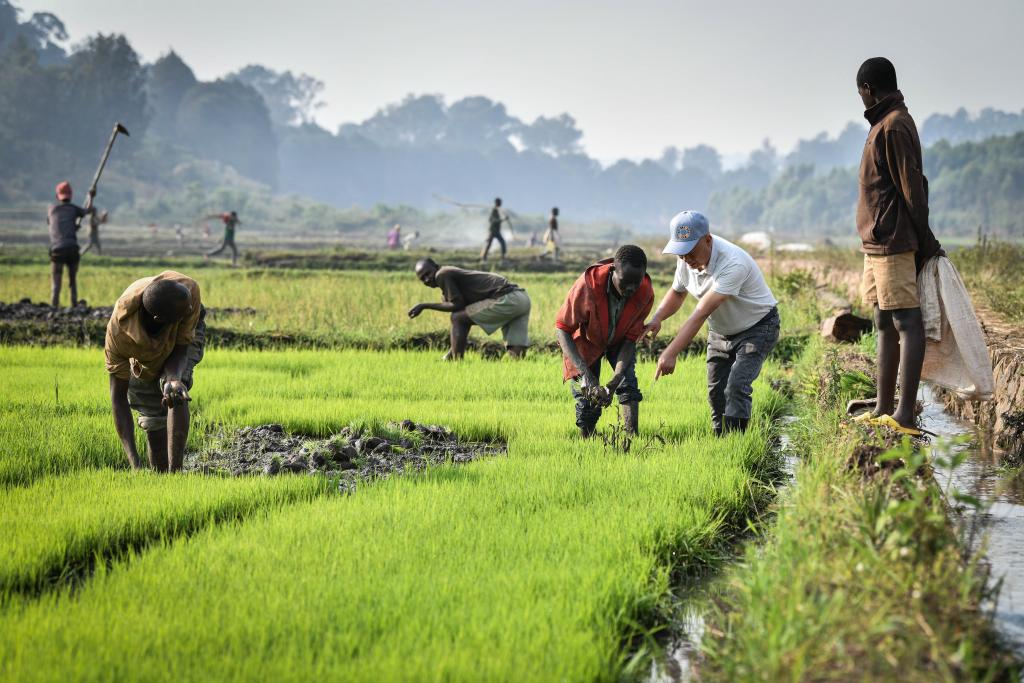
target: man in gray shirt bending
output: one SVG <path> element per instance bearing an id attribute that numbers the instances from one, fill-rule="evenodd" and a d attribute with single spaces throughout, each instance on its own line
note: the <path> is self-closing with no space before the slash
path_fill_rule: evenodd
<path id="1" fill-rule="evenodd" d="M 425 286 L 442 289 L 443 303 L 418 303 L 408 311 L 409 318 L 417 318 L 425 309 L 451 313 L 450 350 L 444 356 L 445 361 L 462 359 L 467 346 L 470 329 L 475 323 L 489 335 L 501 328 L 509 355 L 514 358 L 523 358 L 529 345 L 528 328 L 531 301 L 525 290 L 502 276 L 492 273 L 468 270 L 450 266 L 440 266 L 430 258 L 417 261 L 414 269 L 417 277 Z"/>
<path id="2" fill-rule="evenodd" d="M 752 384 L 759 374 L 766 358 L 778 341 L 781 326 L 776 301 L 754 259 L 742 249 L 721 237 L 712 235 L 706 218 L 698 212 L 682 211 L 670 221 L 670 239 L 662 253 L 676 255 L 679 259 L 673 284 L 645 328 L 645 334 L 653 339 L 660 331 L 663 321 L 677 312 L 688 293 L 698 299 L 697 306 L 659 358 L 655 378 L 673 373 L 677 356 L 689 345 L 705 321 L 709 322 L 707 357 L 708 394 L 715 434 L 721 435 L 730 431 L 745 431 L 752 414 Z"/>

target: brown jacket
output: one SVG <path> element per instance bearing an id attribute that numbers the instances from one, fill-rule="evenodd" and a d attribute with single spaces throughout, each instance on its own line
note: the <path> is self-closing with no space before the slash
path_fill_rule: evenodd
<path id="1" fill-rule="evenodd" d="M 917 252 L 918 266 L 939 251 L 939 245 L 929 226 L 928 185 L 923 170 L 921 145 L 915 123 L 908 111 L 901 93 L 897 91 L 881 100 L 864 112 L 871 126 L 865 145 L 859 172 L 859 196 L 856 214 L 857 227 L 862 243 L 862 251 L 867 254 L 880 255 Z"/>

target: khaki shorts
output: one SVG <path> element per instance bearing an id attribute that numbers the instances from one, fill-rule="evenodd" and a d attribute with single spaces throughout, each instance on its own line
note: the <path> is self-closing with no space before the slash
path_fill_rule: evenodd
<path id="1" fill-rule="evenodd" d="M 165 379 L 162 374 L 158 379 L 149 381 L 141 380 L 133 376 L 129 379 L 128 396 L 129 407 L 138 413 L 138 424 L 146 432 L 165 430 L 167 426 L 167 409 L 162 403 Z M 193 373 L 195 366 L 203 359 L 205 343 L 205 309 L 196 327 L 192 343 L 188 347 L 186 362 L 182 380 L 187 389 L 191 390 L 193 383 Z"/>
<path id="2" fill-rule="evenodd" d="M 525 290 L 517 289 L 498 298 L 482 300 L 469 305 L 465 310 L 470 319 L 489 335 L 501 327 L 506 346 L 529 346 L 528 325 L 531 302 Z"/>
<path id="3" fill-rule="evenodd" d="M 918 308 L 920 304 L 918 294 L 915 252 L 905 252 L 900 254 L 882 255 L 873 255 L 865 254 L 861 288 L 864 304 L 871 307 L 877 304 L 881 310 L 892 310 L 912 308 Z"/>

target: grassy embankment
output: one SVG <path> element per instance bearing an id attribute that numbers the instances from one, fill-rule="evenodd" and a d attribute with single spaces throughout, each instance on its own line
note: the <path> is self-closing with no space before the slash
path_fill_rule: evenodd
<path id="1" fill-rule="evenodd" d="M 764 543 L 749 551 L 743 563 L 729 574 L 705 644 L 708 656 L 706 677 L 718 680 L 1012 680 L 1013 663 L 997 646 L 991 618 L 979 608 L 990 595 L 980 557 L 966 550 L 958 515 L 947 508 L 945 497 L 931 477 L 929 467 L 951 457 L 942 447 L 915 453 L 908 445 L 884 455 L 885 447 L 876 448 L 873 458 L 863 447 L 880 441 L 866 430 L 843 426 L 843 366 L 817 342 L 808 349 L 797 374 L 802 385 L 797 400 L 798 419 L 790 429 L 794 447 L 801 457 L 794 484 L 785 491 L 776 522 Z M 906 466 L 886 471 L 886 459 L 901 456 Z M 851 467 L 852 454 L 859 448 L 860 464 Z M 881 463 L 882 473 L 868 474 L 874 463 Z"/>
<path id="2" fill-rule="evenodd" d="M 1019 244 L 983 242 L 972 247 L 952 252 L 951 257 L 975 298 L 1012 323 L 1024 323 L 1024 257 L 1024 247 Z"/>
<path id="3" fill-rule="evenodd" d="M 195 477 L 136 477 L 128 473 L 54 475 L 35 485 L 57 491 L 55 499 L 27 494 L 33 488 L 6 488 L 0 508 L 19 511 L 5 543 L 26 548 L 4 572 L 34 563 L 37 573 L 53 574 L 56 549 L 90 537 L 106 542 L 149 524 L 168 535 L 162 542 L 99 571 L 72 594 L 57 590 L 32 599 L 12 596 L 0 615 L 0 671 L 7 680 L 252 678 L 294 680 L 324 677 L 370 680 L 409 678 L 584 680 L 617 678 L 631 665 L 622 643 L 647 633 L 672 571 L 692 570 L 714 556 L 765 494 L 756 481 L 772 469 L 765 429 L 780 400 L 759 381 L 756 430 L 720 441 L 710 437 L 701 359 L 690 358 L 642 403 L 642 428 L 668 437 L 669 445 L 645 454 L 621 455 L 572 438 L 572 404 L 550 357 L 495 363 L 473 358 L 453 368 L 419 353 L 212 351 L 197 372 L 195 411 L 207 422 L 232 425 L 280 422 L 294 430 L 325 433 L 346 423 L 410 419 L 445 424 L 472 438 L 506 437 L 509 456 L 377 483 L 350 497 L 327 496 L 234 523 L 211 525 L 187 538 L 169 538 L 199 499 L 241 484 L 212 478 L 190 493 Z M 4 349 L 5 403 L 17 417 L 41 412 L 38 420 L 12 419 L 1 428 L 10 466 L 42 461 L 39 472 L 120 464 L 112 439 L 99 360 L 92 349 Z M 64 414 L 38 410 L 52 399 L 51 386 L 32 379 L 62 373 Z M 134 515 L 102 514 L 110 508 L 159 491 L 167 505 L 133 506 Z M 76 461 L 66 455 L 97 439 L 108 442 L 96 461 Z M 641 387 L 648 391 L 652 365 L 640 365 Z M 279 478 L 266 483 L 283 491 L 290 483 Z M 45 542 L 26 544 L 36 534 Z"/>

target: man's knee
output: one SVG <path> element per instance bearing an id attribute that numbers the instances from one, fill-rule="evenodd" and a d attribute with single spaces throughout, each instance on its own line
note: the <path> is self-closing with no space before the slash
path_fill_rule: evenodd
<path id="1" fill-rule="evenodd" d="M 463 310 L 451 312 L 450 318 L 453 325 L 468 326 L 472 324 L 472 321 L 467 313 Z"/>
<path id="2" fill-rule="evenodd" d="M 875 325 L 878 330 L 890 330 L 894 328 L 893 319 L 893 315 L 892 311 L 882 310 L 876 303 L 874 310 L 874 314 L 873 316 Z"/>
<path id="3" fill-rule="evenodd" d="M 900 309 L 890 312 L 894 326 L 900 333 L 914 332 L 923 329 L 923 320 L 920 308 L 910 308 L 906 309 Z"/>

